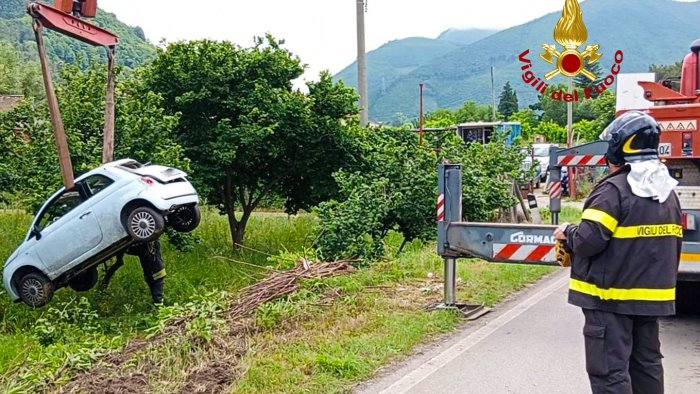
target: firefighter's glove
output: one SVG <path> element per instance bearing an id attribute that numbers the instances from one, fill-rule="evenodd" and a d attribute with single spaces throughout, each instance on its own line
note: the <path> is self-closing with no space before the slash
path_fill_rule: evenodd
<path id="1" fill-rule="evenodd" d="M 563 267 L 567 267 L 571 266 L 571 251 L 566 242 L 562 240 L 557 240 L 555 245 L 556 259 L 558 264 Z"/>

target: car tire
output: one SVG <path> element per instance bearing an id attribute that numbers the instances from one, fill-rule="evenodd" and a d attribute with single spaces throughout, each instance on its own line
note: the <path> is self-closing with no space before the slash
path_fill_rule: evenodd
<path id="1" fill-rule="evenodd" d="M 83 292 L 88 291 L 93 288 L 96 284 L 98 280 L 98 271 L 96 266 L 94 266 L 81 273 L 73 278 L 68 282 L 68 286 L 75 291 L 79 292 Z"/>
<path id="2" fill-rule="evenodd" d="M 167 217 L 171 227 L 178 232 L 190 232 L 197 228 L 201 220 L 201 213 L 198 204 L 194 204 L 192 205 L 187 205 L 179 207 Z"/>
<path id="3" fill-rule="evenodd" d="M 162 233 L 164 229 L 164 219 L 162 215 L 151 208 L 147 207 L 138 207 L 131 211 L 127 218 L 126 225 L 126 231 L 133 240 L 139 242 L 150 242 L 156 240 Z"/>
<path id="4" fill-rule="evenodd" d="M 52 299 L 55 288 L 53 283 L 44 275 L 38 272 L 32 272 L 23 276 L 17 283 L 17 289 L 21 300 L 30 307 L 36 308 L 44 306 Z"/>

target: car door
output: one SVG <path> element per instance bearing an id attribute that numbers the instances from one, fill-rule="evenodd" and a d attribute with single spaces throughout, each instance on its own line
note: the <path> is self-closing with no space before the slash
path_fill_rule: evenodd
<path id="1" fill-rule="evenodd" d="M 80 258 L 100 244 L 102 237 L 102 233 L 94 214 L 91 209 L 91 204 L 86 203 L 86 197 L 81 185 L 77 184 L 75 188 L 63 192 L 48 205 L 44 209 L 36 222 L 40 232 L 40 236 L 35 245 L 38 256 L 47 268 L 47 272 L 52 278 L 70 268 Z"/>

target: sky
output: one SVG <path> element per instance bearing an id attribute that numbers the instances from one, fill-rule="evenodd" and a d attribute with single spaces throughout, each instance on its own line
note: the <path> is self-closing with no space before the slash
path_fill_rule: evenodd
<path id="1" fill-rule="evenodd" d="M 269 32 L 279 39 L 284 39 L 289 50 L 300 57 L 308 67 L 303 79 L 316 80 L 319 72 L 325 69 L 335 74 L 354 61 L 357 54 L 356 19 L 356 5 L 358 0 L 198 0 L 97 0 L 100 8 L 113 13 L 122 21 L 130 25 L 142 27 L 150 41 L 157 43 L 163 38 L 170 42 L 205 38 L 231 41 L 242 46 L 251 46 L 254 38 Z M 365 15 L 366 49 L 370 51 L 389 41 L 414 36 L 434 38 L 447 28 L 506 28 L 522 24 L 550 12 L 561 11 L 565 0 L 432 0 L 428 1 L 408 0 L 366 0 L 367 8 Z"/>

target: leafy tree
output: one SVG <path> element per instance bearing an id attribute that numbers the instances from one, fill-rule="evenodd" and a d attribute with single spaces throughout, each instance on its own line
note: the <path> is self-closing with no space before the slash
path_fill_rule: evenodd
<path id="1" fill-rule="evenodd" d="M 452 163 L 463 163 L 463 214 L 468 220 L 481 221 L 492 219 L 496 210 L 512 206 L 511 179 L 519 176 L 522 158 L 517 149 L 506 147 L 502 140 L 495 140 L 488 144 L 466 144 L 452 132 L 437 134 L 436 145 L 431 148 L 426 145 L 418 147 L 416 135 L 406 130 L 384 128 L 360 133 L 362 163 L 357 171 L 341 171 L 336 174 L 341 191 L 340 198 L 320 204 L 316 211 L 319 218 L 317 245 L 320 255 L 327 259 L 359 257 L 371 260 L 378 258 L 384 250 L 383 238 L 393 230 L 404 235 L 404 243 L 416 239 L 432 239 L 435 233 L 434 209 L 436 186 L 435 165 L 445 157 Z"/>
<path id="2" fill-rule="evenodd" d="M 648 71 L 656 73 L 656 79 L 659 80 L 676 77 L 680 77 L 682 70 L 682 60 L 675 63 L 668 65 L 662 65 L 650 64 Z"/>
<path id="3" fill-rule="evenodd" d="M 534 110 L 527 108 L 529 109 L 523 109 L 516 112 L 511 115 L 508 120 L 514 122 L 519 122 L 521 125 L 522 135 L 525 140 L 532 140 L 536 132 L 537 127 L 540 121 L 537 115 Z"/>
<path id="4" fill-rule="evenodd" d="M 554 100 L 551 98 L 552 92 L 561 90 L 568 91 L 568 87 L 564 84 L 554 84 L 549 86 L 545 93 L 539 96 L 539 102 L 529 107 L 534 110 L 542 111 L 541 120 L 546 121 L 552 121 L 559 125 L 566 125 L 567 121 L 567 107 L 565 102 L 558 100 Z"/>
<path id="5" fill-rule="evenodd" d="M 577 140 L 581 143 L 594 141 L 598 140 L 599 135 L 602 130 L 598 130 L 595 126 L 595 123 L 589 120 L 584 119 L 577 122 L 573 124 L 574 135 Z"/>
<path id="6" fill-rule="evenodd" d="M 230 43 L 205 40 L 173 43 L 160 52 L 147 71 L 148 87 L 163 94 L 165 107 L 170 114 L 181 114 L 180 122 L 175 131 L 176 138 L 192 161 L 193 179 L 200 193 L 227 215 L 234 245 L 242 243 L 246 226 L 252 212 L 264 197 L 273 194 L 285 197 L 288 213 L 312 206 L 329 197 L 336 190 L 332 174 L 344 165 L 352 162 L 352 138 L 345 119 L 357 113 L 355 93 L 341 83 L 333 83 L 328 73 L 322 73 L 319 82 L 309 83 L 309 95 L 293 90 L 292 82 L 304 72 L 300 60 L 282 47 L 282 43 L 269 35 L 265 38 L 257 38 L 253 47 L 243 48 Z"/>
<path id="7" fill-rule="evenodd" d="M 596 79 L 592 80 L 582 74 L 580 74 L 572 79 L 575 87 L 582 90 L 590 86 L 597 86 L 602 83 L 605 76 L 600 64 L 597 62 L 592 64 L 588 63 L 587 62 L 583 68 L 589 71 L 596 75 Z M 594 98 L 597 95 L 594 90 L 593 94 Z"/>
<path id="8" fill-rule="evenodd" d="M 440 108 L 426 115 L 424 119 L 424 126 L 437 128 L 454 126 L 457 122 L 455 112 L 444 108 Z"/>
<path id="9" fill-rule="evenodd" d="M 0 94 L 21 94 L 38 98 L 43 97 L 43 86 L 38 62 L 23 60 L 21 55 L 11 44 L 0 41 Z"/>
<path id="10" fill-rule="evenodd" d="M 602 132 L 607 125 L 615 119 L 616 97 L 612 91 L 608 90 L 592 101 L 594 111 L 596 116 L 593 122 L 594 128 Z"/>
<path id="11" fill-rule="evenodd" d="M 551 120 L 545 120 L 540 122 L 536 130 L 538 134 L 542 134 L 546 139 L 547 141 L 555 143 L 566 143 L 567 136 L 567 132 L 565 127 L 560 125 L 555 122 Z"/>
<path id="12" fill-rule="evenodd" d="M 680 82 L 678 79 L 682 73 L 682 60 L 670 65 L 661 65 L 651 64 L 649 67 L 649 72 L 654 72 L 656 75 L 656 80 L 659 81 L 670 79 L 671 81 L 670 87 L 676 91 L 680 91 Z"/>
<path id="13" fill-rule="evenodd" d="M 16 110 L 0 115 L 0 141 L 4 141 L 3 163 L 0 167 L 0 184 L 4 193 L 14 202 L 32 209 L 60 186 L 61 181 L 53 134 L 46 103 L 27 98 Z M 130 157 L 144 162 L 153 161 L 163 164 L 188 169 L 188 161 L 183 157 L 181 148 L 173 141 L 172 130 L 177 123 L 177 116 L 166 115 L 161 106 L 162 99 L 154 93 L 144 91 L 142 81 L 137 75 L 126 76 L 118 75 L 117 86 L 115 97 L 117 109 L 115 123 L 115 156 L 119 158 Z M 94 66 L 83 72 L 76 66 L 67 66 L 61 74 L 56 89 L 75 173 L 79 174 L 93 168 L 101 163 L 103 138 L 104 102 L 106 74 L 101 66 Z"/>
<path id="14" fill-rule="evenodd" d="M 498 111 L 507 119 L 514 113 L 518 111 L 518 103 L 517 94 L 512 88 L 509 82 L 507 81 L 499 98 Z"/>
<path id="15" fill-rule="evenodd" d="M 492 107 L 488 105 L 479 104 L 473 101 L 466 101 L 461 108 L 458 109 L 455 114 L 455 122 L 460 123 L 478 121 L 491 121 L 493 116 L 492 111 Z"/>

